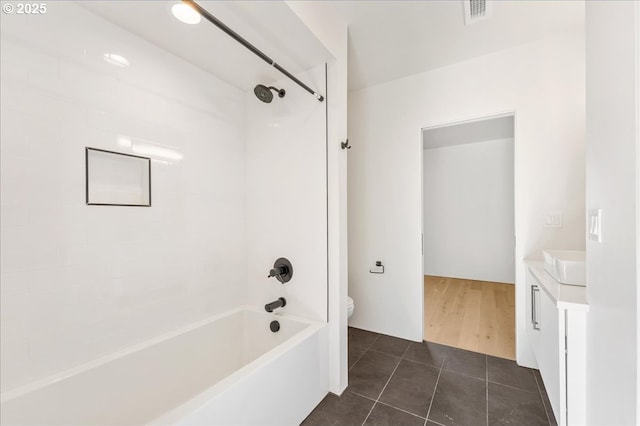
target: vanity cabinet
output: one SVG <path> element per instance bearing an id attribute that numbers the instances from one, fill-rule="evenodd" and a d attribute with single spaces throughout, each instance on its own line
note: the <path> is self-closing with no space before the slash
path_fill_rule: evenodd
<path id="1" fill-rule="evenodd" d="M 557 421 L 559 425 L 581 425 L 585 423 L 586 395 L 585 385 L 586 363 L 585 355 L 586 347 L 586 316 L 588 309 L 586 301 L 586 291 L 585 287 L 569 286 L 557 283 L 552 277 L 545 273 L 540 262 L 527 262 L 527 334 Z"/>

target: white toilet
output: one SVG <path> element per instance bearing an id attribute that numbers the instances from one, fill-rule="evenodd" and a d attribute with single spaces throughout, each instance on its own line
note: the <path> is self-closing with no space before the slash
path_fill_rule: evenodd
<path id="1" fill-rule="evenodd" d="M 350 297 L 348 297 L 347 310 L 348 308 L 348 317 L 351 317 L 353 313 L 354 309 L 354 302 L 352 298 Z"/>

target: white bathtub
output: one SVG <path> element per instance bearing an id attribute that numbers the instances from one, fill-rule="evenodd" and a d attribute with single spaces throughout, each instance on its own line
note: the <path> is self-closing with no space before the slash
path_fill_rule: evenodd
<path id="1" fill-rule="evenodd" d="M 320 401 L 328 391 L 327 331 L 326 324 L 283 315 L 267 314 L 251 308 L 243 307 L 198 323 L 57 375 L 46 380 L 7 392 L 0 396 L 1 424 L 62 425 L 231 424 L 279 425 L 299 424 Z M 276 334 L 270 331 L 269 324 L 274 318 L 280 322 L 281 328 Z"/>

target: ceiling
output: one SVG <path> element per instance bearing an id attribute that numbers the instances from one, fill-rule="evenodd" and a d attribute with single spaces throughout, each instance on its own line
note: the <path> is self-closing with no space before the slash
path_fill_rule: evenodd
<path id="1" fill-rule="evenodd" d="M 355 90 L 422 72 L 533 41 L 546 36 L 584 27 L 584 0 L 501 0 L 492 2 L 492 16 L 488 19 L 464 26 L 463 0 L 384 1 L 380 0 L 337 1 L 323 0 L 322 4 L 333 8 L 349 26 L 349 90 Z M 242 47 L 213 25 L 203 20 L 199 25 L 186 25 L 176 20 L 169 11 L 174 1 L 139 0 L 135 1 L 85 1 L 81 3 L 84 7 L 230 83 L 244 90 L 249 90 L 258 82 L 270 82 L 282 77 L 277 71 Z M 203 0 L 197 2 L 294 74 L 308 69 L 330 59 L 330 54 L 283 1 L 219 1 Z"/>
<path id="2" fill-rule="evenodd" d="M 488 19 L 464 26 L 463 0 L 424 0 L 420 1 L 334 1 L 334 8 L 349 25 L 349 90 L 355 90 L 422 72 L 533 41 L 548 35 L 584 27 L 584 2 L 575 0 L 564 1 L 558 0 L 550 1 L 504 0 L 492 2 L 492 16 Z"/>
<path id="3" fill-rule="evenodd" d="M 171 13 L 171 7 L 179 1 L 138 0 L 134 1 L 81 1 L 82 6 L 100 16 L 245 91 L 252 89 L 258 83 L 270 83 L 283 77 L 278 71 L 239 44 L 212 24 L 204 20 L 196 25 L 187 25 L 177 20 Z M 199 4 L 290 72 L 294 74 L 307 70 L 330 59 L 331 55 L 283 1 L 209 1 L 201 0 Z"/>
<path id="4" fill-rule="evenodd" d="M 505 116 L 478 120 L 428 129 L 423 129 L 423 143 L 424 149 L 429 149 L 496 140 L 505 139 L 510 139 L 514 137 L 514 117 L 511 115 Z"/>

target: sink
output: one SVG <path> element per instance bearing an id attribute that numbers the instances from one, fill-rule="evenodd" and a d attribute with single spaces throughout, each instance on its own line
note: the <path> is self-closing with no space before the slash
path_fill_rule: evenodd
<path id="1" fill-rule="evenodd" d="M 543 250 L 544 260 L 544 270 L 548 273 L 558 282 L 564 284 L 580 286 L 586 286 L 586 272 L 585 251 L 555 250 Z"/>

